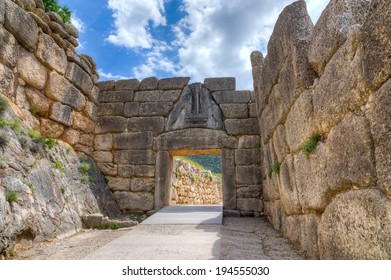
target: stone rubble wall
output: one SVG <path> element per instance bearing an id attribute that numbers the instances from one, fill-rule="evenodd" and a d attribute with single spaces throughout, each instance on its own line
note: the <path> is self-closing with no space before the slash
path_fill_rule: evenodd
<path id="1" fill-rule="evenodd" d="M 262 142 L 262 171 L 265 213 L 276 229 L 280 230 L 290 240 L 299 244 L 310 257 L 325 259 L 391 259 L 391 253 L 391 83 L 391 2 L 387 0 L 331 0 L 314 28 L 308 15 L 305 2 L 298 1 L 285 8 L 278 20 L 269 42 L 266 59 L 258 51 L 252 54 L 253 73 Z M 307 157 L 301 150 L 302 145 L 317 133 L 322 136 L 314 152 Z"/>
<path id="2" fill-rule="evenodd" d="M 250 91 L 235 91 L 235 78 L 211 78 L 205 79 L 204 83 L 222 112 L 225 128 L 220 130 L 200 128 L 192 128 L 173 131 L 167 130 L 168 117 L 188 84 L 190 78 L 168 78 L 159 80 L 153 77 L 144 79 L 140 82 L 135 79 L 115 81 L 108 81 L 99 83 L 100 92 L 99 99 L 100 103 L 98 111 L 99 118 L 95 130 L 94 148 L 93 157 L 96 162 L 109 181 L 109 185 L 117 202 L 122 210 L 133 212 L 141 211 L 146 212 L 160 208 L 155 188 L 168 179 L 171 163 L 170 151 L 179 149 L 198 150 L 222 149 L 223 167 L 230 176 L 226 179 L 233 183 L 230 188 L 231 192 L 225 195 L 230 197 L 232 201 L 230 208 L 240 211 L 244 214 L 262 213 L 259 144 L 259 131 L 253 95 Z M 167 157 L 167 162 L 162 167 L 159 163 L 163 157 Z"/>
<path id="3" fill-rule="evenodd" d="M 20 110 L 21 117 L 32 127 L 48 137 L 62 140 L 75 147 L 76 150 L 90 155 L 92 151 L 93 135 L 95 124 L 99 90 L 96 85 L 98 78 L 95 63 L 92 58 L 86 55 L 78 55 L 75 49 L 78 45 L 78 31 L 72 24 L 64 23 L 56 13 L 51 12 L 45 13 L 42 0 L 1 0 L 0 5 L 0 94 L 4 95 L 10 99 Z"/>
<path id="4" fill-rule="evenodd" d="M 202 170 L 185 161 L 178 159 L 174 159 L 173 164 L 172 190 L 171 197 L 171 204 L 173 205 L 184 204 L 199 205 L 222 204 L 222 185 L 221 178 L 215 177 L 210 170 Z"/>

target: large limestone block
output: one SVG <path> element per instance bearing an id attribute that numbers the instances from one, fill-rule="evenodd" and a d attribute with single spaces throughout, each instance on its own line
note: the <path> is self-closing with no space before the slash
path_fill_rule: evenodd
<path id="1" fill-rule="evenodd" d="M 142 102 L 144 103 L 140 103 L 139 112 L 140 116 L 163 116 L 167 117 L 174 105 L 173 102 Z"/>
<path id="2" fill-rule="evenodd" d="M 214 99 L 218 104 L 241 103 L 246 103 L 250 102 L 251 96 L 250 97 L 251 93 L 250 91 L 217 91 L 212 94 Z"/>
<path id="3" fill-rule="evenodd" d="M 134 101 L 141 102 L 176 102 L 180 96 L 181 92 L 180 90 L 165 90 L 167 91 L 159 90 L 155 90 L 151 91 L 139 91 L 135 92 Z"/>
<path id="4" fill-rule="evenodd" d="M 320 216 L 316 214 L 307 214 L 299 216 L 300 224 L 300 246 L 302 250 L 306 253 L 307 257 L 314 259 L 319 259 L 318 236 L 318 229 L 320 222 Z"/>
<path id="5" fill-rule="evenodd" d="M 40 116 L 45 116 L 48 114 L 50 106 L 50 100 L 44 95 L 39 91 L 33 88 L 27 87 L 25 91 L 26 96 L 31 106 L 31 107 L 36 109 Z"/>
<path id="6" fill-rule="evenodd" d="M 170 202 L 170 190 L 171 186 L 172 168 L 172 159 L 168 151 L 162 151 L 157 153 L 156 165 L 156 169 L 155 180 L 156 184 L 154 196 L 155 196 L 154 207 L 155 210 L 158 210 L 165 206 L 168 206 Z"/>
<path id="7" fill-rule="evenodd" d="M 361 46 L 360 37 L 360 26 L 355 25 L 350 30 L 347 36 L 347 40 L 343 45 L 334 55 L 326 67 L 323 74 L 313 88 L 313 99 L 314 121 L 320 133 L 328 133 L 332 127 L 336 125 L 347 115 L 351 112 L 360 109 L 360 107 L 367 103 L 369 96 L 371 92 L 365 83 L 363 75 L 362 59 L 365 54 Z"/>
<path id="8" fill-rule="evenodd" d="M 115 89 L 118 90 L 138 90 L 139 86 L 139 81 L 136 79 L 127 79 L 125 80 L 120 80 L 115 83 Z"/>
<path id="9" fill-rule="evenodd" d="M 93 133 L 95 128 L 95 122 L 83 114 L 79 112 L 74 112 L 73 121 L 73 128 L 79 130 L 80 130 L 85 133 Z M 92 145 L 92 143 L 89 144 Z"/>
<path id="10" fill-rule="evenodd" d="M 41 118 L 40 121 L 40 129 L 41 133 L 47 137 L 56 138 L 58 138 L 63 134 L 64 130 L 64 126 L 58 123 L 48 119 Z"/>
<path id="11" fill-rule="evenodd" d="M 264 108 L 260 108 L 260 104 L 265 102 L 261 101 L 261 100 L 265 100 L 265 97 L 261 95 L 263 94 L 261 90 L 260 91 L 261 86 L 261 82 L 262 70 L 264 63 L 264 58 L 262 53 L 258 51 L 252 51 L 251 56 L 252 74 L 254 83 L 253 84 L 255 96 L 255 98 L 258 110 Z M 259 111 L 255 112 L 258 114 Z"/>
<path id="12" fill-rule="evenodd" d="M 204 83 L 209 90 L 212 91 L 234 90 L 236 89 L 236 79 L 233 77 L 223 77 L 219 78 L 206 78 L 204 81 Z"/>
<path id="13" fill-rule="evenodd" d="M 289 152 L 289 148 L 286 141 L 285 127 L 283 125 L 279 125 L 273 135 L 273 140 L 274 150 L 276 154 L 278 162 L 282 162 L 285 157 Z"/>
<path id="14" fill-rule="evenodd" d="M 243 135 L 245 136 L 240 136 L 238 140 L 238 148 L 241 149 L 256 149 L 260 150 L 261 147 L 260 138 L 259 136 L 251 135 Z"/>
<path id="15" fill-rule="evenodd" d="M 262 194 L 262 189 L 261 185 L 253 185 L 255 186 L 251 186 L 241 187 L 237 189 L 237 197 L 240 198 L 261 198 Z"/>
<path id="16" fill-rule="evenodd" d="M 292 103 L 297 98 L 298 94 L 309 87 L 313 82 L 315 75 L 308 62 L 308 50 L 310 42 L 313 25 L 308 14 L 305 1 L 296 1 L 284 9 L 277 21 L 272 35 L 269 41 L 267 55 L 264 61 L 261 78 L 260 87 L 258 95 L 262 98 L 258 106 L 262 108 L 268 103 L 267 107 L 272 107 L 273 113 L 275 110 L 275 116 L 271 115 L 272 127 L 266 127 L 267 134 L 284 117 Z"/>
<path id="17" fill-rule="evenodd" d="M 114 155 L 114 163 L 121 164 L 127 164 L 146 165 L 151 165 L 155 164 L 156 153 L 152 151 L 148 150 L 123 150 L 119 151 L 116 151 Z"/>
<path id="18" fill-rule="evenodd" d="M 102 103 L 99 105 L 98 112 L 98 116 L 122 116 L 124 111 L 124 103 L 120 102 L 115 102 L 117 103 Z"/>
<path id="19" fill-rule="evenodd" d="M 327 140 L 327 151 L 326 156 L 327 164 L 326 171 L 328 184 L 332 190 L 338 191 L 350 187 L 373 187 L 376 182 L 376 177 L 375 160 L 372 137 L 369 125 L 365 117 L 352 115 L 344 120 L 336 127 L 330 133 Z"/>
<path id="20" fill-rule="evenodd" d="M 238 198 L 237 201 L 237 209 L 243 211 L 254 211 L 259 212 L 263 211 L 263 203 L 261 199 L 251 198 Z"/>
<path id="21" fill-rule="evenodd" d="M 300 223 L 300 216 L 296 215 L 292 215 L 294 216 L 288 216 L 284 219 L 283 224 L 281 229 L 283 233 L 285 238 L 287 238 L 290 242 L 295 243 L 300 243 L 301 232 Z"/>
<path id="22" fill-rule="evenodd" d="M 150 192 L 154 190 L 155 186 L 155 181 L 154 179 L 140 178 L 133 178 L 131 181 L 131 190 L 135 192 Z"/>
<path id="23" fill-rule="evenodd" d="M 153 209 L 154 203 L 154 198 L 153 194 L 149 193 L 139 192 L 135 193 L 129 192 L 115 192 L 113 195 L 121 210 L 132 211 L 149 211 Z"/>
<path id="24" fill-rule="evenodd" d="M 55 102 L 51 107 L 50 113 L 50 117 L 51 119 L 56 121 L 67 126 L 71 126 L 72 124 L 73 119 L 72 114 L 72 108 L 66 105 L 64 105 L 58 102 Z"/>
<path id="25" fill-rule="evenodd" d="M 151 131 L 153 132 L 155 136 L 163 132 L 164 128 L 164 117 L 133 117 L 135 118 L 130 118 L 128 121 L 128 131 L 132 132 L 135 131 Z"/>
<path id="26" fill-rule="evenodd" d="M 87 101 L 84 109 L 83 113 L 91 119 L 95 121 L 97 121 L 98 117 L 98 106 L 96 106 L 93 102 Z"/>
<path id="27" fill-rule="evenodd" d="M 225 120 L 225 124 L 228 134 L 237 136 L 238 135 L 260 135 L 258 119 L 254 118 L 250 118 L 248 119 L 229 119 Z"/>
<path id="28" fill-rule="evenodd" d="M 62 140 L 67 143 L 73 146 L 74 145 L 75 145 L 79 142 L 80 136 L 81 133 L 78 131 L 71 128 L 66 128 L 62 136 Z"/>
<path id="29" fill-rule="evenodd" d="M 113 138 L 112 134 L 101 134 L 99 135 L 95 135 L 94 142 L 94 146 L 95 150 L 111 150 L 113 146 Z"/>
<path id="30" fill-rule="evenodd" d="M 38 89 L 43 89 L 46 84 L 47 78 L 47 69 L 36 59 L 34 55 L 22 49 L 20 49 L 17 65 L 19 74 L 22 79 L 28 84 Z"/>
<path id="31" fill-rule="evenodd" d="M 350 26 L 357 24 L 363 24 L 370 10 L 371 0 L 331 0 L 315 25 L 312 35 L 311 43 L 308 55 L 310 63 L 319 75 L 323 74 L 326 65 L 331 59 L 338 49 L 346 41 Z"/>
<path id="32" fill-rule="evenodd" d="M 17 62 L 18 54 L 18 50 L 19 50 L 16 45 L 16 41 L 14 37 L 14 36 L 1 26 L 0 27 L 0 43 L 1 47 L 0 56 L 0 62 L 5 65 L 6 65 L 11 68 L 15 67 Z"/>
<path id="33" fill-rule="evenodd" d="M 134 93 L 135 92 L 128 90 L 130 91 L 104 91 L 100 92 L 99 97 L 99 101 L 102 102 L 107 102 L 111 103 L 118 102 L 128 102 L 133 101 Z"/>
<path id="34" fill-rule="evenodd" d="M 15 77 L 11 69 L 0 63 L 0 94 L 4 95 L 10 98 L 14 96 L 15 88 L 14 81 L 15 83 Z"/>
<path id="35" fill-rule="evenodd" d="M 279 191 L 281 200 L 284 210 L 287 215 L 299 214 L 302 213 L 301 204 L 300 206 L 299 200 L 295 177 L 295 172 L 296 172 L 294 164 L 294 158 L 290 155 L 285 158 L 285 159 L 280 168 L 279 179 L 280 177 Z"/>
<path id="36" fill-rule="evenodd" d="M 391 259 L 391 201 L 380 190 L 372 189 L 366 190 L 354 190 L 340 195 L 328 206 L 323 214 L 318 230 L 319 248 L 321 259 Z"/>
<path id="37" fill-rule="evenodd" d="M 101 91 L 111 91 L 115 90 L 115 81 L 111 80 L 112 81 L 106 81 L 98 82 L 97 86 L 98 86 Z"/>
<path id="38" fill-rule="evenodd" d="M 117 150 L 138 150 L 151 149 L 153 145 L 153 133 L 151 132 L 128 132 L 130 133 L 125 133 L 119 134 L 114 137 L 114 148 Z"/>
<path id="39" fill-rule="evenodd" d="M 63 49 L 58 46 L 55 42 L 51 36 L 45 34 L 41 34 L 39 38 L 38 47 L 36 53 L 37 57 L 39 58 L 42 63 L 57 71 L 58 73 L 63 74 L 65 73 L 67 66 L 67 57 Z"/>
<path id="40" fill-rule="evenodd" d="M 123 117 L 117 116 L 104 116 L 99 118 L 98 122 L 95 128 L 95 133 L 100 134 L 106 133 L 109 132 L 123 132 L 126 130 L 127 126 L 127 119 Z"/>
<path id="41" fill-rule="evenodd" d="M 0 24 L 2 25 L 4 24 L 5 16 L 5 1 L 1 1 L 0 4 Z"/>
<path id="42" fill-rule="evenodd" d="M 262 178 L 261 169 L 259 165 L 245 165 L 241 166 L 236 166 L 236 181 L 238 185 L 254 185 L 259 184 L 262 182 Z"/>
<path id="43" fill-rule="evenodd" d="M 112 152 L 108 151 L 94 151 L 93 156 L 95 162 L 102 162 L 111 163 L 113 160 L 113 156 Z"/>
<path id="44" fill-rule="evenodd" d="M 80 66 L 75 63 L 70 63 L 67 68 L 66 74 L 66 78 L 70 81 L 78 88 L 84 93 L 86 94 L 91 91 L 93 84 L 90 75 L 83 70 Z"/>
<path id="45" fill-rule="evenodd" d="M 167 78 L 159 80 L 158 85 L 158 89 L 165 90 L 182 90 L 188 83 L 190 79 L 191 78 L 185 77 L 177 77 L 175 78 Z"/>
<path id="46" fill-rule="evenodd" d="M 235 138 L 231 136 L 228 136 L 225 132 L 217 130 L 213 130 L 197 128 L 191 129 L 185 129 L 177 131 L 168 132 L 161 135 L 155 139 L 154 148 L 156 150 L 175 150 L 188 149 L 201 150 L 214 149 L 235 148 L 237 144 Z"/>
<path id="47" fill-rule="evenodd" d="M 122 177 L 126 177 L 129 178 L 135 176 L 135 177 L 154 178 L 155 176 L 155 166 L 151 165 L 119 165 L 118 168 L 118 175 Z"/>
<path id="48" fill-rule="evenodd" d="M 4 26 L 8 31 L 14 35 L 18 42 L 28 50 L 35 50 L 38 39 L 39 30 L 38 26 L 32 17 L 24 10 L 19 7 L 14 3 L 8 0 L 5 0 L 5 7 L 6 11 L 5 16 Z"/>
<path id="49" fill-rule="evenodd" d="M 370 11 L 368 17 L 365 21 L 362 28 L 362 38 L 365 56 L 364 57 L 363 62 L 365 77 L 368 84 L 374 87 L 378 87 L 388 79 L 391 77 L 391 2 L 387 0 L 374 0 Z"/>
<path id="50" fill-rule="evenodd" d="M 248 118 L 249 114 L 249 109 L 247 104 L 221 104 L 220 107 L 224 117 L 227 118 L 235 118 L 239 119 Z"/>
<path id="51" fill-rule="evenodd" d="M 264 212 L 265 214 L 276 230 L 280 230 L 283 226 L 283 222 L 285 219 L 285 215 L 280 200 L 275 200 L 277 201 L 269 202 L 265 202 L 264 205 Z"/>
<path id="52" fill-rule="evenodd" d="M 129 191 L 130 189 L 130 183 L 131 183 L 130 179 L 126 178 L 114 177 L 108 177 L 110 176 L 106 177 L 108 180 L 108 185 L 111 191 Z"/>
<path id="53" fill-rule="evenodd" d="M 134 117 L 139 115 L 139 113 L 140 103 L 136 102 L 126 102 L 123 109 L 123 115 L 126 117 Z M 110 104 L 112 104 L 111 102 Z M 101 105 L 103 105 L 102 103 Z"/>
<path id="54" fill-rule="evenodd" d="M 391 134 L 391 80 L 389 80 L 372 98 L 368 105 L 369 108 L 366 114 L 370 124 L 375 149 L 375 153 L 377 177 L 377 185 L 387 191 L 390 196 L 391 194 L 391 140 L 390 142 Z"/>
<path id="55" fill-rule="evenodd" d="M 97 165 L 99 169 L 104 175 L 111 176 L 117 176 L 118 172 L 118 166 L 116 164 L 110 163 L 97 163 Z"/>
<path id="56" fill-rule="evenodd" d="M 245 165 L 260 164 L 261 162 L 261 155 L 260 150 L 256 149 L 236 149 L 235 152 L 235 164 L 238 165 Z"/>
<path id="57" fill-rule="evenodd" d="M 279 184 L 280 184 L 278 176 L 272 176 L 272 178 L 267 178 L 267 179 L 263 181 L 263 192 L 264 200 L 267 201 L 272 201 L 279 200 L 281 197 L 279 189 L 280 189 Z"/>
<path id="58" fill-rule="evenodd" d="M 86 101 L 85 97 L 65 78 L 53 70 L 50 74 L 48 85 L 45 92 L 46 96 L 56 101 L 63 103 L 72 107 L 79 111 L 83 109 L 85 105 Z"/>
<path id="59" fill-rule="evenodd" d="M 222 167 L 222 174 L 223 194 L 223 201 L 224 209 L 237 210 L 237 203 L 236 180 L 236 175 L 234 161 L 234 151 L 230 149 L 224 149 L 221 151 Z"/>
<path id="60" fill-rule="evenodd" d="M 142 80 L 139 85 L 139 89 L 140 91 L 147 90 L 153 90 L 157 89 L 158 85 L 158 79 L 155 77 L 149 77 Z"/>

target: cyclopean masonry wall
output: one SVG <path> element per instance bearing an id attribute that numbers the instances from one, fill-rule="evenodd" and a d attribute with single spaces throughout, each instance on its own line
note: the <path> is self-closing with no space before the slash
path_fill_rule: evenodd
<path id="1" fill-rule="evenodd" d="M 391 120 L 391 2 L 384 0 L 365 1 L 349 0 L 331 0 L 314 28 L 307 13 L 305 1 L 298 1 L 287 7 L 280 16 L 270 39 L 266 59 L 258 51 L 252 54 L 253 73 L 262 141 L 262 158 L 265 213 L 276 229 L 281 230 L 288 239 L 299 244 L 312 257 L 326 259 L 391 259 Z M 308 158 L 300 151 L 301 145 L 315 133 L 319 133 L 322 139 Z M 266 178 L 265 173 L 269 173 L 271 178 Z"/>
<path id="2" fill-rule="evenodd" d="M 75 50 L 78 45 L 78 31 L 73 25 L 66 23 L 55 13 L 51 12 L 45 13 L 42 0 L 19 1 L 4 0 L 0 1 L 0 94 L 4 95 L 20 109 L 19 114 L 29 125 L 46 136 L 62 140 L 74 146 L 76 150 L 91 154 L 99 90 L 96 86 L 98 76 L 95 63 L 92 58 L 86 55 L 78 55 Z"/>
<path id="3" fill-rule="evenodd" d="M 100 93 L 99 119 L 95 131 L 94 148 L 93 157 L 103 173 L 107 176 L 110 189 L 122 210 L 134 212 L 140 211 L 147 212 L 156 210 L 170 204 L 170 192 L 172 172 L 172 156 L 187 154 L 221 154 L 223 174 L 223 202 L 225 210 L 238 210 L 243 215 L 258 215 L 263 209 L 261 198 L 261 184 L 258 122 L 256 117 L 254 100 L 251 91 L 235 91 L 235 78 L 215 78 L 205 79 L 204 84 L 198 83 L 188 85 L 189 78 L 171 78 L 165 79 L 147 78 L 140 82 L 134 79 L 115 82 L 111 81 L 99 83 Z"/>

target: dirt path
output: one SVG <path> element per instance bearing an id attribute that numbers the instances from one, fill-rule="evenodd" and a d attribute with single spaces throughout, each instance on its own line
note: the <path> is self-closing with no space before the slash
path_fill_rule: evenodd
<path id="1" fill-rule="evenodd" d="M 287 241 L 276 231 L 271 226 L 264 218 L 225 218 L 223 224 L 220 228 L 220 259 L 275 259 L 279 260 L 292 259 L 305 259 L 305 256 L 291 244 Z M 91 253 L 94 252 L 111 241 L 120 237 L 136 228 L 129 229 L 111 230 L 93 230 L 83 231 L 71 237 L 53 242 L 47 242 L 36 244 L 31 248 L 27 250 L 19 252 L 13 259 L 47 260 L 51 259 L 64 260 L 75 260 L 84 258 Z M 157 227 L 153 225 L 147 225 L 151 227 Z"/>

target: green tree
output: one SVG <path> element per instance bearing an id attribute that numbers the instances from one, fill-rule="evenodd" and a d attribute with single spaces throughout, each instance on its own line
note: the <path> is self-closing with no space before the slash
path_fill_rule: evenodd
<path id="1" fill-rule="evenodd" d="M 71 21 L 71 10 L 66 6 L 61 6 L 59 5 L 57 0 L 43 0 L 44 5 L 45 7 L 45 11 L 48 12 L 55 12 L 59 14 L 62 19 L 65 23 L 70 23 Z"/>

